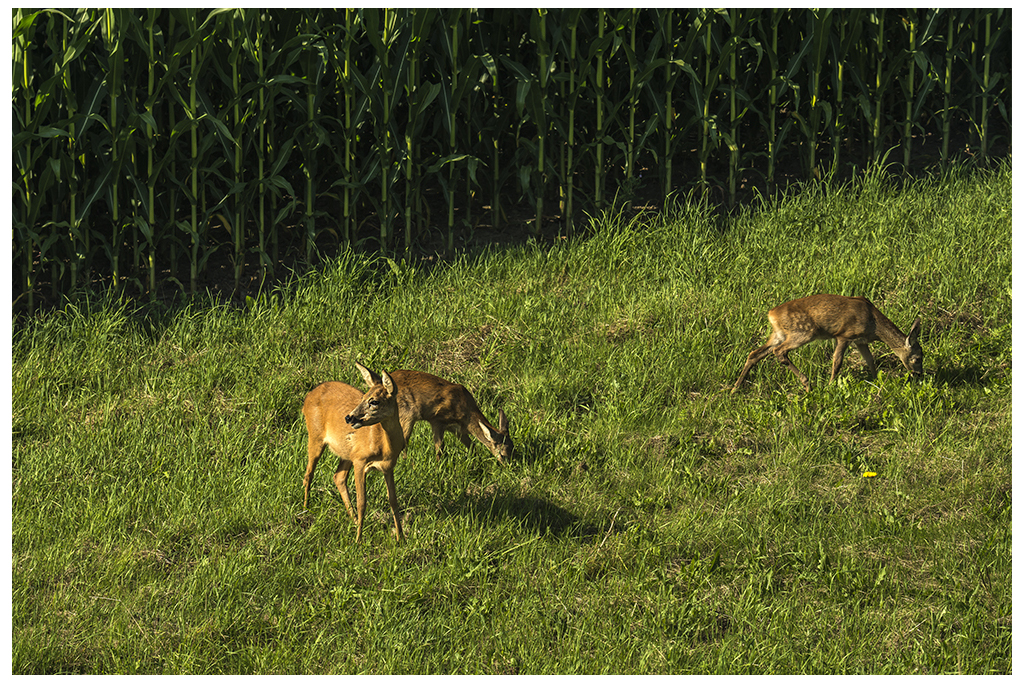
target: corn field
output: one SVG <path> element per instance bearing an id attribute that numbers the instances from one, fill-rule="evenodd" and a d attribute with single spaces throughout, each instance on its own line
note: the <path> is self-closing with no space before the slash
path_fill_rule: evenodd
<path id="1" fill-rule="evenodd" d="M 758 188 L 773 193 L 784 180 L 818 178 L 840 168 L 881 163 L 945 167 L 966 156 L 983 160 L 995 149 L 1009 148 L 1011 9 L 340 9 L 57 9 L 13 11 L 13 289 L 17 306 L 27 309 L 97 283 L 151 296 L 163 288 L 195 293 L 215 263 L 227 264 L 236 289 L 280 270 L 284 261 L 312 264 L 318 257 L 352 247 L 405 255 L 430 243 L 452 253 L 479 229 L 571 234 L 581 219 L 643 189 L 657 201 L 693 188 L 729 208 Z"/>

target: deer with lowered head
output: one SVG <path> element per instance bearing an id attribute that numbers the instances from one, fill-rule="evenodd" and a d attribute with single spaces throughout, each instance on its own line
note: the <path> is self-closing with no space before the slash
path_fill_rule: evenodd
<path id="1" fill-rule="evenodd" d="M 811 382 L 793 363 L 788 356 L 791 351 L 812 341 L 831 338 L 836 340 L 830 381 L 834 381 L 840 369 L 848 345 L 852 342 L 866 363 L 870 379 L 877 376 L 875 362 L 869 349 L 869 342 L 882 341 L 892 350 L 912 375 L 919 376 L 923 373 L 923 353 L 919 342 L 920 318 L 916 319 L 906 336 L 865 297 L 849 297 L 827 294 L 819 294 L 786 302 L 770 310 L 767 315 L 773 331 L 766 344 L 753 350 L 750 354 L 732 390 L 734 394 L 753 367 L 770 353 L 774 353 L 778 361 L 795 374 L 807 391 L 811 391 Z"/>
<path id="2" fill-rule="evenodd" d="M 304 401 L 303 410 L 308 432 L 308 463 L 304 478 L 304 509 L 308 504 L 310 486 L 317 462 L 327 447 L 340 458 L 333 480 L 344 502 L 348 515 L 356 522 L 356 543 L 360 542 L 366 502 L 365 481 L 367 469 L 376 469 L 383 472 L 398 541 L 404 538 L 399 515 L 394 475 L 394 469 L 400 454 L 405 449 L 406 441 L 399 417 L 398 388 L 394 379 L 387 373 L 373 377 L 365 367 L 357 363 L 357 367 L 370 388 L 365 394 L 350 385 L 335 381 L 322 383 L 309 392 Z M 356 514 L 352 509 L 348 489 L 348 476 L 354 470 L 356 494 Z"/>
<path id="3" fill-rule="evenodd" d="M 504 411 L 499 408 L 497 429 L 481 413 L 475 398 L 465 387 L 424 372 L 409 370 L 396 370 L 390 373 L 398 388 L 399 418 L 407 442 L 417 421 L 428 421 L 431 426 L 436 454 L 439 460 L 443 452 L 445 431 L 454 433 L 466 447 L 472 451 L 474 444 L 469 435 L 474 436 L 490 450 L 501 464 L 507 464 L 513 455 L 513 445 L 509 432 L 509 423 Z M 367 383 L 380 381 L 380 375 L 360 366 L 365 379 L 369 372 Z"/>

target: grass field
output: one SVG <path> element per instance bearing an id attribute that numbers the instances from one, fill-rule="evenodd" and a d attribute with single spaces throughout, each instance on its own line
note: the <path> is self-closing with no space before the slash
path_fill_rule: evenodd
<path id="1" fill-rule="evenodd" d="M 201 302 L 173 309 L 135 306 L 108 299 L 66 307 L 17 324 L 13 338 L 12 667 L 14 673 L 1007 673 L 1011 672 L 1011 171 L 1008 162 L 991 172 L 962 173 L 896 187 L 875 174 L 853 188 L 809 188 L 796 197 L 724 219 L 687 200 L 659 219 L 601 217 L 587 239 L 477 254 L 425 271 L 379 258 L 351 254 L 238 310 Z M 303 513 L 302 480 L 306 458 L 301 399 L 316 383 L 333 378 L 360 386 L 356 359 L 376 369 L 419 368 L 467 385 L 493 422 L 500 407 L 509 415 L 519 458 L 504 468 L 479 444 L 470 454 L 449 435 L 447 458 L 436 461 L 427 425 L 418 426 L 396 473 L 407 541 L 395 544 L 382 476 L 368 476 L 368 516 L 362 545 L 330 480 L 333 458 L 326 455 Z M 816 386 L 806 395 L 792 374 L 768 358 L 738 393 L 728 394 L 748 352 L 767 338 L 766 310 L 784 300 L 818 292 L 867 296 L 904 331 L 921 315 L 926 377 L 913 382 L 884 344 L 873 344 L 881 374 L 871 383 L 852 349 L 837 383 L 827 384 L 832 343 L 809 344 L 792 355 Z"/>

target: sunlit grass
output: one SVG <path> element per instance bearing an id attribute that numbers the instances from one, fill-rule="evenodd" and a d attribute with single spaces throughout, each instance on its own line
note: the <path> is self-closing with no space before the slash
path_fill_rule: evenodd
<path id="1" fill-rule="evenodd" d="M 19 673 L 985 673 L 1011 670 L 1010 170 L 911 184 L 899 192 L 876 178 L 844 191 L 813 189 L 780 205 L 723 219 L 688 201 L 672 216 L 648 219 L 599 218 L 589 238 L 563 245 L 483 252 L 431 270 L 356 255 L 237 309 L 200 302 L 176 310 L 141 309 L 104 298 L 39 316 L 18 326 L 13 343 L 13 671 Z M 488 417 L 507 411 L 520 458 L 504 469 L 479 445 L 471 455 L 449 437 L 448 458 L 436 461 L 426 426 L 417 429 L 396 474 L 408 541 L 394 544 L 382 477 L 368 477 L 368 517 L 361 546 L 324 467 L 314 481 L 308 514 L 301 510 L 306 435 L 299 408 L 305 392 L 324 379 L 358 382 L 355 359 L 377 369 L 418 368 L 468 385 Z M 787 299 L 820 291 L 867 295 L 902 329 L 921 314 L 926 378 L 909 382 L 895 357 L 879 345 L 879 379 L 868 383 L 859 357 L 851 352 L 838 382 L 828 385 L 830 344 L 811 344 L 793 354 L 816 387 L 809 395 L 776 362 L 761 362 L 737 396 L 728 394 L 748 352 L 767 337 L 766 309 Z"/>

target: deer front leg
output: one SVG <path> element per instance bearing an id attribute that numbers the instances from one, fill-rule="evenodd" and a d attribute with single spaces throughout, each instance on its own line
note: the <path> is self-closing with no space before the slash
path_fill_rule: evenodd
<path id="1" fill-rule="evenodd" d="M 469 451 L 472 453 L 474 447 L 474 443 L 470 436 L 469 430 L 462 428 L 457 428 L 456 435 Z M 477 438 L 490 448 L 493 441 L 484 430 L 477 428 L 478 433 Z"/>
<path id="2" fill-rule="evenodd" d="M 844 339 L 837 339 L 835 350 L 833 356 L 832 371 L 830 379 L 830 382 L 834 382 L 843 362 L 843 360 L 849 341 Z"/>
<path id="3" fill-rule="evenodd" d="M 869 348 L 869 344 L 866 342 L 855 342 L 855 345 L 859 353 L 865 362 L 867 366 L 869 377 L 872 380 L 876 379 L 877 375 L 877 370 L 875 362 Z"/>
<path id="4" fill-rule="evenodd" d="M 389 503 L 392 511 L 395 527 L 396 538 L 400 541 L 404 540 L 404 535 L 401 524 L 393 469 L 385 469 L 383 472 L 387 488 Z"/>
<path id="5" fill-rule="evenodd" d="M 441 422 L 431 421 L 430 424 L 433 434 L 433 440 L 435 447 L 436 458 L 439 462 L 443 453 L 444 443 L 444 427 Z"/>
<path id="6" fill-rule="evenodd" d="M 366 479 L 366 467 L 364 461 L 358 461 L 354 463 L 354 468 L 356 491 L 356 509 L 357 513 L 356 520 L 356 543 L 361 542 L 361 534 L 365 512 L 366 504 L 365 479 Z"/>
<path id="7" fill-rule="evenodd" d="M 356 519 L 351 504 L 347 483 L 349 474 L 352 468 L 352 462 L 341 458 L 333 478 L 337 489 L 342 498 L 349 516 L 354 520 Z"/>

